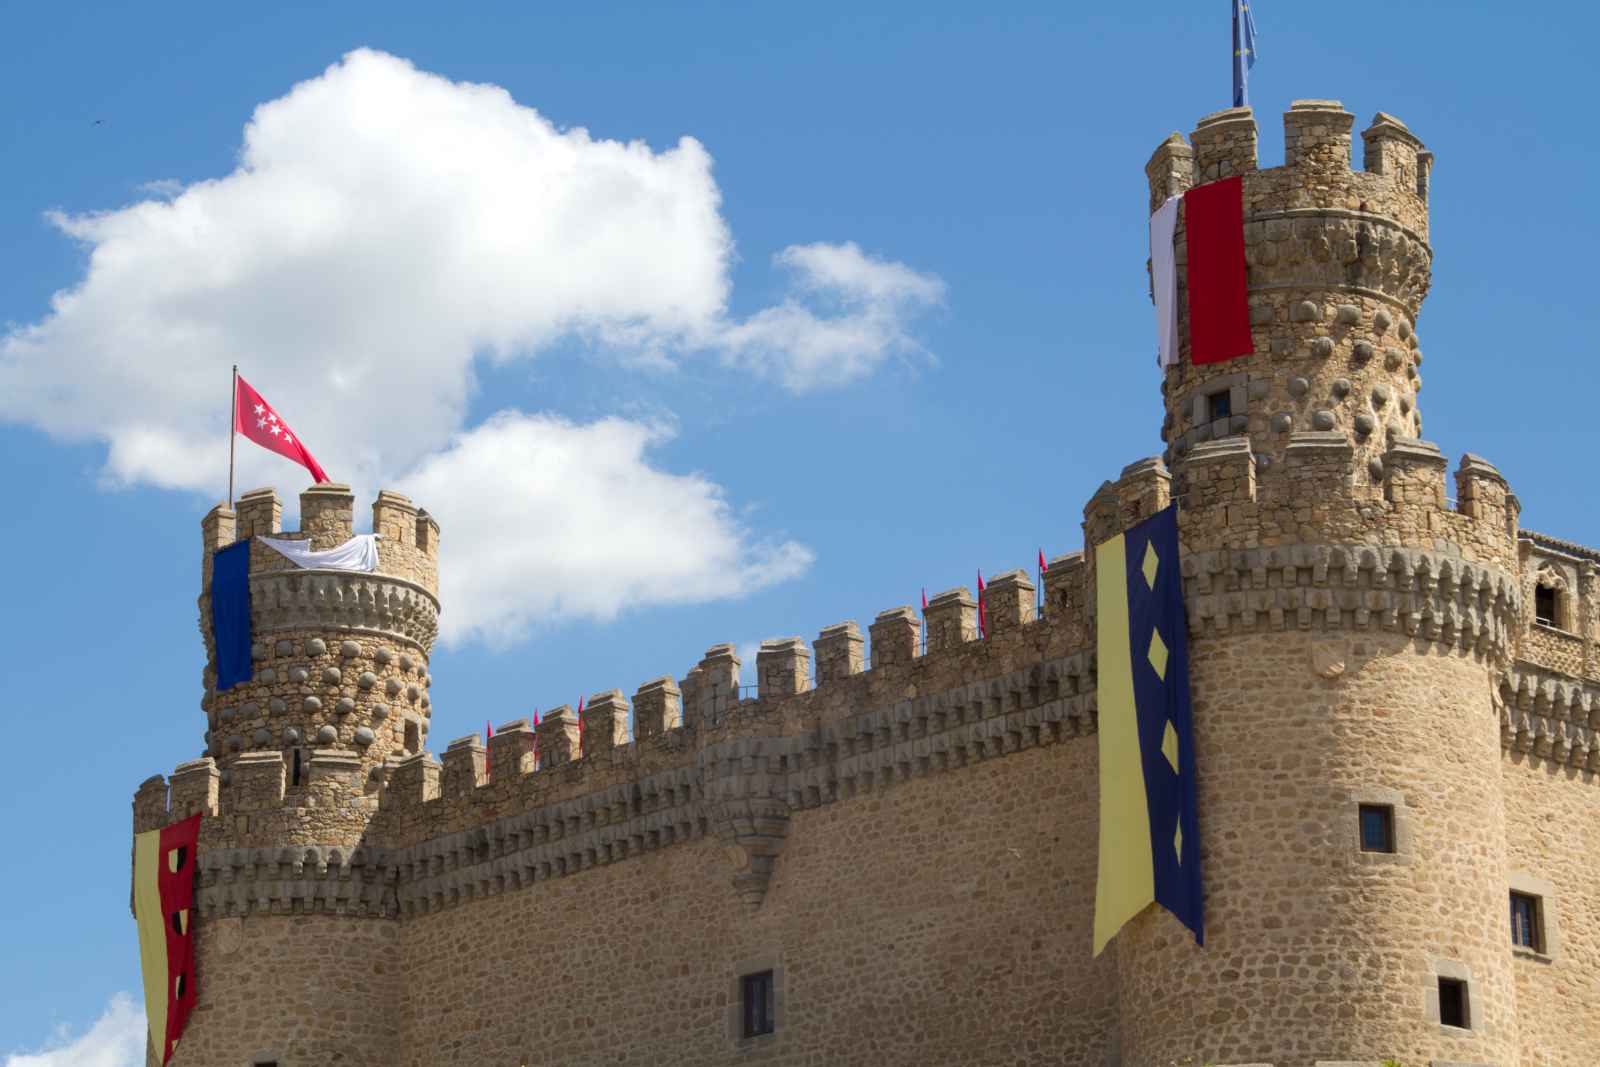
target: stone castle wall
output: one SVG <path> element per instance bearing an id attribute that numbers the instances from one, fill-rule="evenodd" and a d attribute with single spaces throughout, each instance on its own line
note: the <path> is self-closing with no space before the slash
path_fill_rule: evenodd
<path id="1" fill-rule="evenodd" d="M 706 1064 L 750 1056 L 762 1062 L 858 1065 L 940 1062 L 954 1050 L 1004 1063 L 1102 1063 L 1114 1016 L 1111 964 L 1069 965 L 1085 955 L 1092 919 L 1096 783 L 1093 739 L 1088 737 L 980 764 L 958 774 L 914 778 L 857 799 L 794 813 L 784 851 L 760 908 L 751 913 L 729 886 L 730 859 L 713 835 L 594 871 L 408 919 L 402 958 L 409 974 L 460 976 L 455 982 L 412 984 L 401 1063 L 418 1067 L 444 1063 L 570 1064 L 589 1063 Z M 772 1038 L 742 1041 L 736 1028 L 738 975 L 768 968 L 777 971 L 779 1031 Z"/>
<path id="2" fill-rule="evenodd" d="M 1148 168 L 1152 207 L 1196 183 L 1242 174 L 1254 354 L 1165 373 L 1167 456 L 1131 464 L 1084 508 L 1084 550 L 1051 562 L 1037 619 L 1033 582 L 1015 570 L 990 583 L 987 640 L 968 589 L 852 623 L 761 645 L 756 698 L 741 690 L 734 646 L 715 644 L 687 674 L 597 693 L 573 709 L 451 741 L 439 761 L 426 752 L 428 655 L 437 624 L 437 524 L 395 493 L 374 504 L 380 573 L 350 576 L 299 571 L 263 545 L 253 548 L 258 678 L 233 693 L 206 693 L 207 755 L 145 782 L 133 801 L 136 831 L 200 811 L 200 1004 L 175 1064 L 790 1063 L 1068 1063 L 1112 1067 L 1359 1064 L 1589 1065 L 1600 1046 L 1587 1012 L 1600 969 L 1589 829 L 1600 806 L 1600 614 L 1594 550 L 1518 529 L 1520 503 L 1493 465 L 1467 454 L 1455 470 L 1420 434 L 1417 316 L 1430 282 L 1427 206 L 1432 158 L 1399 120 L 1380 114 L 1365 134 L 1365 170 L 1350 169 L 1352 117 L 1332 101 L 1297 101 L 1286 117 L 1286 165 L 1258 170 L 1253 115 L 1232 109 L 1161 145 Z M 1209 928 L 1203 950 L 1163 911 L 1141 913 L 1098 961 L 1090 958 L 1097 828 L 1094 544 L 1179 501 Z M 206 553 L 239 537 L 279 531 L 277 497 L 260 490 L 205 519 Z M 744 1040 L 737 1031 L 739 975 L 771 969 L 777 982 L 777 1034 Z M 303 532 L 321 549 L 350 536 L 354 499 L 326 485 L 302 496 Z M 1539 952 L 1511 946 L 1510 891 L 1537 895 L 1548 919 Z M 1395 853 L 1361 851 L 1360 805 L 1393 809 Z M 1469 983 L 1471 1027 L 1440 1025 L 1440 982 Z M 1224 393 L 1228 418 L 1203 417 Z"/>

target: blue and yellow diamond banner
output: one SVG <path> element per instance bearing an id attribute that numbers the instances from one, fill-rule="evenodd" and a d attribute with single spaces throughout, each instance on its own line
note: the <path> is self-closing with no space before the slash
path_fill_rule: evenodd
<path id="1" fill-rule="evenodd" d="M 1175 504 L 1095 548 L 1098 624 L 1099 855 L 1093 949 L 1096 956 L 1127 922 L 1151 903 L 1159 903 L 1192 931 L 1197 943 L 1204 943 L 1196 809 L 1196 786 L 1185 616 L 1179 561 L 1177 512 Z"/>

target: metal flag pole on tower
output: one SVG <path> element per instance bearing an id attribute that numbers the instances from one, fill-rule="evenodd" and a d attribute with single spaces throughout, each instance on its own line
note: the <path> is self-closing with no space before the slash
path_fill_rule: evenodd
<path id="1" fill-rule="evenodd" d="M 237 364 L 232 366 L 232 380 L 230 394 L 229 416 L 230 428 L 230 446 L 228 496 L 228 506 L 231 511 L 233 506 L 234 486 L 234 469 L 237 403 Z"/>
<path id="2" fill-rule="evenodd" d="M 1251 0 L 1230 0 L 1232 20 L 1233 54 L 1233 107 L 1249 107 L 1248 90 L 1248 75 L 1257 58 L 1255 26 L 1251 9 Z"/>

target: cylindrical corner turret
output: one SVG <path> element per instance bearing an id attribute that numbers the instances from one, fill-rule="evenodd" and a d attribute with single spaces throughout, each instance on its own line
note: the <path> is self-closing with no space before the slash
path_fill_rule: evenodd
<path id="1" fill-rule="evenodd" d="M 1164 375 L 1166 459 L 1180 512 L 1206 907 L 1206 946 L 1198 949 L 1170 916 L 1151 908 L 1127 925 L 1117 940 L 1123 1063 L 1364 1061 L 1518 1063 L 1517 1005 L 1506 926 L 1505 809 L 1500 787 L 1500 738 L 1489 678 L 1506 662 L 1518 612 L 1515 500 L 1494 468 L 1469 455 L 1456 476 L 1458 506 L 1448 498 L 1446 457 L 1420 436 L 1417 318 L 1431 278 L 1427 201 L 1431 157 L 1399 119 L 1380 113 L 1364 134 L 1366 170 L 1351 170 L 1352 116 L 1335 101 L 1300 100 L 1285 115 L 1286 165 L 1260 170 L 1251 111 L 1233 108 L 1202 119 L 1186 145 L 1176 134 L 1160 145 L 1146 168 L 1152 209 L 1204 182 L 1240 179 L 1252 353 L 1198 367 L 1190 361 L 1183 215 L 1176 233 L 1180 353 Z M 1162 499 L 1163 479 L 1135 464 L 1085 507 L 1087 545 L 1124 530 Z M 1470 1026 L 1441 1026 L 1440 996 L 1447 988 L 1470 1000 Z"/>
<path id="2" fill-rule="evenodd" d="M 1280 462 L 1293 432 L 1340 432 L 1355 446 L 1356 485 L 1382 487 L 1384 457 L 1393 441 L 1421 436 L 1419 349 L 1415 323 L 1432 278 L 1426 194 L 1431 157 L 1399 119 L 1380 113 L 1364 134 L 1366 170 L 1351 170 L 1351 116 L 1337 101 L 1297 100 L 1285 115 L 1286 164 L 1258 170 L 1255 120 L 1249 108 L 1232 108 L 1201 119 L 1187 146 L 1175 135 L 1158 147 L 1147 168 L 1152 209 L 1195 186 L 1238 175 L 1243 183 L 1244 231 L 1253 353 L 1217 364 L 1190 363 L 1186 284 L 1187 236 L 1181 213 L 1176 235 L 1180 354 L 1164 379 L 1166 460 L 1178 476 L 1195 446 L 1226 437 L 1247 436 L 1259 466 Z"/>
<path id="3" fill-rule="evenodd" d="M 274 489 L 255 489 L 240 496 L 237 511 L 215 508 L 203 522 L 205 556 L 199 622 L 209 656 L 205 672 L 206 750 L 218 770 L 217 804 L 221 811 L 256 811 L 249 837 L 230 844 L 357 844 L 366 822 L 351 815 L 375 806 L 384 764 L 419 750 L 432 716 L 427 663 L 437 628 L 437 524 L 402 495 L 383 490 L 372 507 L 378 566 L 370 571 L 296 562 L 259 539 L 276 538 L 308 544 L 312 553 L 337 548 L 353 537 L 354 497 L 347 486 L 324 482 L 301 494 L 301 531 L 280 532 L 282 506 Z M 211 558 L 213 551 L 251 538 L 249 575 L 252 643 L 252 677 L 222 691 L 216 687 L 216 647 L 211 628 Z"/>

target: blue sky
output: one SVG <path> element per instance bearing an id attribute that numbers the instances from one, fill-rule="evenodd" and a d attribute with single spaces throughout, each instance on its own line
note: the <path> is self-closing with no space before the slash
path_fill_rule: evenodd
<path id="1" fill-rule="evenodd" d="M 1159 451 L 1160 406 L 1145 278 L 1145 160 L 1164 136 L 1229 103 L 1228 23 L 1223 1 L 1128 5 L 858 5 L 537 5 L 287 4 L 241 17 L 210 5 L 0 5 L 0 455 L 4 455 L 0 548 L 14 561 L 0 635 L 11 770 L 0 813 L 22 838 L 0 891 L 0 1052 L 10 1065 L 117 1064 L 138 1015 L 112 996 L 138 992 L 133 925 L 127 911 L 129 800 L 138 781 L 200 751 L 202 650 L 196 630 L 200 516 L 224 489 L 227 365 L 235 360 L 339 479 L 407 490 L 442 523 L 450 641 L 435 652 L 433 745 L 514 716 L 689 668 L 712 643 L 799 634 L 878 611 L 1078 545 L 1083 501 L 1126 463 Z M 1589 5 L 1491 3 L 1349 0 L 1337 14 L 1263 0 L 1256 6 L 1262 56 L 1252 83 L 1265 165 L 1281 159 L 1281 113 L 1295 97 L 1341 98 L 1363 128 L 1378 109 L 1401 116 L 1437 155 L 1432 195 L 1435 284 L 1421 319 L 1426 435 L 1453 457 L 1472 450 L 1501 466 L 1523 501 L 1525 527 L 1600 542 L 1589 481 L 1596 440 L 1582 370 L 1594 325 L 1589 256 L 1600 230 L 1587 181 L 1597 160 L 1583 85 L 1598 19 Z M 245 445 L 241 488 L 272 482 L 291 500 L 305 484 L 298 468 Z M 1507 53 L 1506 40 L 1539 42 L 1531 58 Z"/>

